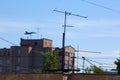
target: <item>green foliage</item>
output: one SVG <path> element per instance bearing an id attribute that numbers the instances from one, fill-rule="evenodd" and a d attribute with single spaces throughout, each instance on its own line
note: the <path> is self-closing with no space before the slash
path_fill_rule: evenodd
<path id="1" fill-rule="evenodd" d="M 120 59 L 116 58 L 118 59 L 113 63 L 116 64 L 118 73 L 120 76 Z"/>
<path id="2" fill-rule="evenodd" d="M 58 63 L 57 56 L 57 52 L 55 51 L 53 51 L 50 59 L 50 69 L 57 69 Z"/>
<path id="3" fill-rule="evenodd" d="M 37 69 L 34 69 L 30 72 L 33 73 L 42 73 L 47 71 L 48 70 L 53 70 L 57 69 L 58 65 L 57 54 L 59 53 L 57 51 L 53 51 L 51 52 L 47 52 L 43 54 L 43 65 L 41 66 Z"/>
<path id="4" fill-rule="evenodd" d="M 37 68 L 39 69 L 34 69 L 30 72 L 33 73 L 42 73 L 42 72 L 41 68 Z"/>
<path id="5" fill-rule="evenodd" d="M 43 58 L 43 62 L 42 71 L 44 71 L 50 68 L 50 56 L 51 56 L 50 52 L 46 52 L 48 53 L 44 53 Z"/>
<path id="6" fill-rule="evenodd" d="M 43 55 L 43 63 L 42 70 L 43 72 L 47 70 L 52 70 L 57 69 L 58 63 L 57 56 L 57 52 L 55 51 L 51 52 L 48 52 Z"/>
<path id="7" fill-rule="evenodd" d="M 94 75 L 95 74 L 105 74 L 106 72 L 102 69 L 94 65 L 93 68 Z"/>
<path id="8" fill-rule="evenodd" d="M 94 74 L 105 74 L 107 72 L 102 69 L 94 65 L 95 66 L 88 67 L 85 69 L 85 73 L 89 74 L 93 73 Z"/>
<path id="9" fill-rule="evenodd" d="M 85 73 L 90 74 L 92 70 L 92 69 L 88 67 L 85 69 Z"/>

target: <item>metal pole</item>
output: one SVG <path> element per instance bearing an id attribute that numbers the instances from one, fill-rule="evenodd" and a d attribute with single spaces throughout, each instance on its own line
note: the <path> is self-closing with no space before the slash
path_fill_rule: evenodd
<path id="1" fill-rule="evenodd" d="M 85 57 L 81 57 L 83 58 L 83 72 L 81 73 L 84 73 L 84 69 L 85 61 Z"/>
<path id="2" fill-rule="evenodd" d="M 72 64 L 72 73 L 74 73 L 74 69 L 75 65 L 74 67 L 75 63 L 75 57 L 76 59 L 75 54 L 73 54 L 73 57 L 72 60 L 73 58 L 72 62 L 73 66 Z"/>
<path id="3" fill-rule="evenodd" d="M 71 15 L 84 18 L 88 18 L 87 17 L 78 15 L 79 14 L 73 14 L 69 12 L 65 11 L 66 12 L 62 11 L 61 11 L 54 9 L 53 11 L 59 12 L 60 13 L 64 13 L 65 14 L 64 27 L 63 37 L 62 44 L 62 54 L 63 52 L 62 57 L 62 69 L 64 73 L 65 63 L 65 34 L 67 25 L 66 24 L 66 17 L 67 15 Z M 71 25 L 70 27 L 72 27 Z"/>
<path id="4" fill-rule="evenodd" d="M 65 39 L 66 27 L 66 18 L 67 12 L 65 10 L 65 15 L 64 26 L 63 39 L 62 43 L 62 47 L 63 51 L 62 49 L 63 53 L 62 56 L 63 54 L 62 59 L 62 70 L 64 71 L 65 59 Z"/>

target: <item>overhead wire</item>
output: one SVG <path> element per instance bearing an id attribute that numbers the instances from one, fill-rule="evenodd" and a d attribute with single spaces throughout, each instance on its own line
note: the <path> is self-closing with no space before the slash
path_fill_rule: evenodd
<path id="1" fill-rule="evenodd" d="M 92 65 L 94 65 L 92 62 L 99 64 L 101 67 L 105 67 L 106 66 L 110 68 L 110 67 L 113 68 L 114 68 L 114 64 L 103 63 L 96 61 L 86 58 L 85 59 L 86 61 Z M 77 59 L 81 59 L 83 58 L 79 58 Z M 76 63 L 79 64 L 81 63 Z"/>
<path id="2" fill-rule="evenodd" d="M 109 59 L 110 60 L 111 59 L 112 60 L 117 58 L 111 57 L 89 57 L 89 58 L 97 60 L 96 59 L 98 60 L 99 58 L 100 60 Z M 82 59 L 82 57 L 77 57 L 78 59 Z"/>
<path id="3" fill-rule="evenodd" d="M 91 61 L 101 65 L 115 65 L 113 64 L 103 63 L 93 60 L 87 58 L 88 61 Z M 78 57 L 78 59 L 83 59 L 79 57 Z M 85 57 L 85 59 L 86 59 L 86 58 Z"/>
<path id="4" fill-rule="evenodd" d="M 0 39 L 6 42 L 15 46 L 19 46 L 17 44 L 13 43 L 12 42 L 5 39 L 1 37 L 0 38 Z"/>
<path id="5" fill-rule="evenodd" d="M 120 11 L 119 11 L 115 9 L 110 8 L 99 4 L 86 0 L 81 0 L 89 4 L 103 8 L 113 12 L 119 13 L 120 15 Z"/>
<path id="6" fill-rule="evenodd" d="M 103 63 L 96 61 L 89 59 L 87 60 L 97 63 L 101 65 L 112 65 L 114 64 Z"/>

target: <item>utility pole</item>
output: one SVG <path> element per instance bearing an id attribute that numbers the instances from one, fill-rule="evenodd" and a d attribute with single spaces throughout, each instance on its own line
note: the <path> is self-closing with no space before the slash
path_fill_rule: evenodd
<path id="1" fill-rule="evenodd" d="M 83 69 L 82 73 L 84 73 L 85 68 L 84 70 L 85 61 L 85 57 L 82 57 L 83 61 L 83 64 L 82 69 L 83 67 L 82 71 Z"/>
<path id="2" fill-rule="evenodd" d="M 67 15 L 77 16 L 78 17 L 86 18 L 88 17 L 77 15 L 79 14 L 73 14 L 69 12 L 65 11 L 61 11 L 54 9 L 56 10 L 52 10 L 60 13 L 63 13 L 65 15 L 64 18 L 64 26 L 63 24 L 64 30 L 63 34 L 62 47 L 62 54 L 63 52 L 62 57 L 62 69 L 64 72 L 65 59 L 65 39 L 66 27 L 73 27 L 71 26 L 67 26 L 66 23 Z"/>
<path id="3" fill-rule="evenodd" d="M 80 50 L 76 50 L 77 54 L 80 52 L 86 53 L 90 53 L 101 54 L 101 52 L 91 51 Z M 89 62 L 91 64 L 93 63 L 91 63 L 84 57 L 82 57 L 83 61 L 82 69 L 82 73 L 86 72 L 85 71 L 85 60 Z M 77 56 L 78 58 L 78 55 Z M 77 64 L 78 64 L 78 63 L 77 62 Z"/>
<path id="4" fill-rule="evenodd" d="M 89 60 L 84 57 L 82 57 L 83 61 L 83 74 L 85 71 L 85 60 L 92 65 L 93 65 Z"/>

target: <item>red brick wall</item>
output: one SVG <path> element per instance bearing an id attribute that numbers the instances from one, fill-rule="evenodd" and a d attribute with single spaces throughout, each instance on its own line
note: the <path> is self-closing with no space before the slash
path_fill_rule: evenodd
<path id="1" fill-rule="evenodd" d="M 0 80 L 67 80 L 67 76 L 66 78 L 64 74 L 64 78 L 62 74 L 0 74 Z M 69 75 L 69 80 L 120 80 L 120 75 L 94 75 L 80 74 L 72 74 L 74 75 Z"/>
<path id="2" fill-rule="evenodd" d="M 90 74 L 92 75 L 82 74 L 73 74 L 75 75 L 70 75 L 69 78 L 71 80 L 120 80 L 120 75 L 99 75 L 101 74 L 97 75 L 92 74 L 94 75 Z"/>
<path id="3" fill-rule="evenodd" d="M 63 80 L 62 74 L 0 74 L 0 80 Z"/>

